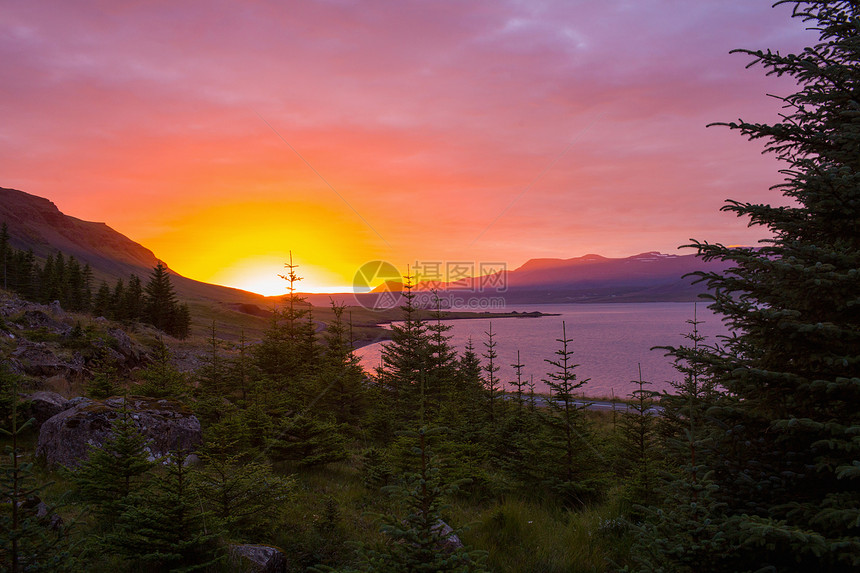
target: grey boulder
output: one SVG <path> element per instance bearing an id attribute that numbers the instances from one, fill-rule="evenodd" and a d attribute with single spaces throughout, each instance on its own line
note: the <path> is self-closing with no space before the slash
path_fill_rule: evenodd
<path id="1" fill-rule="evenodd" d="M 37 455 L 43 456 L 49 466 L 60 465 L 75 467 L 87 458 L 91 446 L 99 447 L 110 437 L 113 423 L 121 416 L 121 410 L 124 404 L 136 426 L 147 440 L 146 449 L 151 460 L 156 460 L 175 450 L 193 451 L 202 440 L 200 423 L 187 407 L 176 401 L 133 396 L 128 398 L 115 397 L 102 400 L 79 398 L 69 401 L 70 407 L 48 419 L 41 425 L 37 445 Z"/>

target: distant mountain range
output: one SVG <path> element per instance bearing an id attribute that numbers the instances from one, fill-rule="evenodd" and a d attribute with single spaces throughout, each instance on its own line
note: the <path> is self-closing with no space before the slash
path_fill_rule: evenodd
<path id="1" fill-rule="evenodd" d="M 567 259 L 531 259 L 517 269 L 455 282 L 418 282 L 413 289 L 419 293 L 436 289 L 443 301 L 450 300 L 478 308 L 492 308 L 492 299 L 503 298 L 506 306 L 522 304 L 586 302 L 682 302 L 693 301 L 706 290 L 703 284 L 693 284 L 696 278 L 684 276 L 695 271 L 723 271 L 730 265 L 722 262 L 705 262 L 692 254 L 684 255 L 664 254 L 652 251 L 625 258 L 609 258 L 593 254 Z M 339 298 L 344 302 L 358 300 L 367 305 L 372 305 L 402 290 L 402 282 L 389 282 L 368 293 Z"/>
<path id="2" fill-rule="evenodd" d="M 728 267 L 728 263 L 716 262 L 706 263 L 692 254 L 683 255 L 665 254 L 652 251 L 625 258 L 609 258 L 593 254 L 567 259 L 532 259 L 516 269 L 473 281 L 468 291 L 482 291 L 487 296 L 504 296 L 509 303 L 618 302 L 669 301 L 693 301 L 705 290 L 703 285 L 694 285 L 692 277 L 683 278 L 686 274 L 700 270 L 723 270 Z M 497 284 L 504 292 L 495 292 Z"/>
<path id="3" fill-rule="evenodd" d="M 706 263 L 692 255 L 672 255 L 648 252 L 625 258 L 608 258 L 592 254 L 570 259 L 532 259 L 514 270 L 454 283 L 438 284 L 420 283 L 415 287 L 422 292 L 434 287 L 459 298 L 482 299 L 503 296 L 507 304 L 585 302 L 693 301 L 705 288 L 682 275 L 698 270 L 723 270 L 728 264 L 718 262 Z M 17 190 L 0 188 L 0 222 L 7 222 L 13 246 L 20 249 L 32 249 L 37 256 L 45 257 L 59 250 L 91 265 L 98 278 L 126 278 L 131 272 L 145 278 L 159 260 L 153 252 L 104 224 L 84 221 L 64 214 L 49 200 Z M 234 304 L 267 304 L 265 297 L 246 291 L 195 281 L 173 272 L 175 288 L 182 296 Z M 350 304 L 372 305 L 375 300 L 388 293 L 309 295 L 307 300 L 317 306 L 327 306 L 331 298 Z M 390 283 L 384 290 L 397 290 L 400 285 Z"/>

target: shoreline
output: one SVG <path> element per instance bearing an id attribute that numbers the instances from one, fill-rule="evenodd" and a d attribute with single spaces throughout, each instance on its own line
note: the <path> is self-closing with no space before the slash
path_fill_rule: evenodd
<path id="1" fill-rule="evenodd" d="M 443 311 L 444 316 L 441 321 L 462 320 L 467 320 L 517 318 L 540 318 L 550 316 L 560 316 L 560 313 L 545 313 L 538 311 L 519 312 L 521 311 L 499 312 L 485 311 L 481 312 L 467 311 Z M 388 318 L 380 320 L 373 325 L 380 328 L 379 335 L 374 339 L 359 339 L 352 342 L 353 350 L 391 339 L 390 330 L 382 326 L 401 321 L 401 318 Z"/>

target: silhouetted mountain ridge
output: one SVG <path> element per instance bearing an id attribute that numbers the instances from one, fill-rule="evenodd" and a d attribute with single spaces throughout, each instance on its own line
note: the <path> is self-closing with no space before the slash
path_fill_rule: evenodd
<path id="1" fill-rule="evenodd" d="M 18 249 L 32 249 L 36 256 L 44 258 L 59 251 L 90 265 L 98 279 L 127 279 L 130 274 L 136 274 L 145 280 L 159 260 L 153 252 L 103 223 L 86 221 L 64 214 L 48 199 L 17 190 L 0 187 L 0 223 L 5 222 L 8 227 L 11 245 Z M 181 296 L 219 301 L 264 302 L 262 295 L 228 287 L 206 283 L 187 278 L 171 270 L 174 287 Z"/>

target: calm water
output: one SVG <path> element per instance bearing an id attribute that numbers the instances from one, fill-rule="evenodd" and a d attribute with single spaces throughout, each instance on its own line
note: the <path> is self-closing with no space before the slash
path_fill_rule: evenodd
<path id="1" fill-rule="evenodd" d="M 626 396 L 632 389 L 630 381 L 638 378 L 637 364 L 641 362 L 643 379 L 652 382 L 651 390 L 669 389 L 667 381 L 681 379 L 662 350 L 649 350 L 654 346 L 684 344 L 683 334 L 688 333 L 691 327 L 686 321 L 693 319 L 694 303 L 613 303 L 600 304 L 522 305 L 505 309 L 509 311 L 539 311 L 561 315 L 537 318 L 506 318 L 492 320 L 492 329 L 496 339 L 500 379 L 505 383 L 515 378 L 513 367 L 519 349 L 526 381 L 533 375 L 537 391 L 545 391 L 545 386 L 541 381 L 551 367 L 545 362 L 560 346 L 556 339 L 561 338 L 563 320 L 572 343 L 578 379 L 591 378 L 582 390 L 588 396 Z M 484 353 L 486 336 L 491 321 L 484 319 L 451 321 L 451 343 L 461 351 L 471 337 L 477 352 Z M 706 342 L 713 342 L 718 334 L 726 334 L 725 326 L 700 302 L 697 306 L 700 332 L 707 337 Z M 382 342 L 361 348 L 357 352 L 366 368 L 371 369 L 379 364 Z"/>

